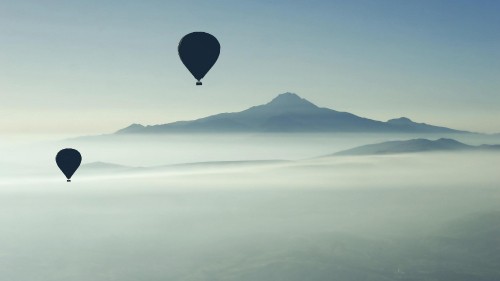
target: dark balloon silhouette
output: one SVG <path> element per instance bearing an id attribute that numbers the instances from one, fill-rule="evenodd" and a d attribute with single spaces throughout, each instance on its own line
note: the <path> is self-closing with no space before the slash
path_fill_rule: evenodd
<path id="1" fill-rule="evenodd" d="M 56 156 L 56 162 L 61 171 L 63 172 L 67 179 L 67 182 L 71 182 L 71 178 L 80 165 L 82 160 L 81 154 L 77 150 L 70 148 L 65 148 L 58 152 Z"/>
<path id="2" fill-rule="evenodd" d="M 203 85 L 200 81 L 212 67 L 218 59 L 220 52 L 220 45 L 217 39 L 213 35 L 203 32 L 193 32 L 184 36 L 179 43 L 178 50 L 180 58 L 183 63 L 191 73 L 198 81 L 195 85 Z"/>

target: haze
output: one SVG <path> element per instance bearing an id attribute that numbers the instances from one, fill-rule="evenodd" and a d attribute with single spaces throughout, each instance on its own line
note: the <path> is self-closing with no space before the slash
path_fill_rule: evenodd
<path id="1" fill-rule="evenodd" d="M 19 281 L 320 281 L 331 280 L 354 281 L 423 280 L 434 281 L 500 281 L 500 123 L 500 59 L 500 2 L 484 0 L 358 1 L 164 1 L 98 0 L 76 1 L 0 1 L 0 280 Z M 213 34 L 221 44 L 220 58 L 199 86 L 178 57 L 177 46 L 181 37 L 196 30 Z M 84 161 L 69 183 L 55 164 L 56 153 L 63 148 L 78 149 Z M 130 124 L 153 125 L 195 119 L 272 103 L 248 114 L 228 114 L 175 126 L 144 127 Z M 374 143 L 357 156 L 332 154 Z M 391 148 L 393 143 L 406 147 Z"/>
<path id="2" fill-rule="evenodd" d="M 355 145 L 383 139 L 397 139 L 403 136 L 306 134 L 260 135 L 182 135 L 88 138 L 14 146 L 4 149 L 0 182 L 0 248 L 2 253 L 0 275 L 15 280 L 214 280 L 361 280 L 457 280 L 457 276 L 469 280 L 495 280 L 499 278 L 498 255 L 488 249 L 496 248 L 500 222 L 499 153 L 474 152 L 458 153 L 430 153 L 378 156 L 320 157 Z M 84 163 L 68 184 L 52 160 L 58 147 L 78 147 L 84 156 Z M 495 142 L 494 138 L 466 137 L 470 143 Z M 37 160 L 26 161 L 29 155 Z"/>

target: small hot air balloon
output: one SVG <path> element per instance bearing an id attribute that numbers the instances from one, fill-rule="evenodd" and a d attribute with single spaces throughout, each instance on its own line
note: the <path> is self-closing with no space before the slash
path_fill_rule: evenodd
<path id="1" fill-rule="evenodd" d="M 56 156 L 56 162 L 61 171 L 63 172 L 67 179 L 67 182 L 71 182 L 71 178 L 80 165 L 82 160 L 81 154 L 77 150 L 70 148 L 66 148 L 61 150 L 60 150 Z"/>
<path id="2" fill-rule="evenodd" d="M 193 76 L 198 80 L 196 85 L 203 85 L 200 81 L 212 67 L 218 59 L 220 52 L 220 45 L 217 39 L 213 35 L 203 32 L 193 32 L 184 36 L 179 43 L 178 50 L 180 58 L 183 63 Z"/>

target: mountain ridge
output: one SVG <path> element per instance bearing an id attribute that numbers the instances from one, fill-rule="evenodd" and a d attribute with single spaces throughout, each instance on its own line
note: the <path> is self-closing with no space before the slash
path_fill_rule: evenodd
<path id="1" fill-rule="evenodd" d="M 385 122 L 366 118 L 347 112 L 342 112 L 327 108 L 320 107 L 294 93 L 287 92 L 277 96 L 269 102 L 261 105 L 254 106 L 242 111 L 221 113 L 189 121 L 178 121 L 164 124 L 144 126 L 136 123 L 115 132 L 115 134 L 149 134 L 172 133 L 197 133 L 222 132 L 226 133 L 245 132 L 348 132 L 362 133 L 366 132 L 389 133 L 472 133 L 470 132 L 415 122 L 406 117 L 391 119 Z"/>
<path id="2" fill-rule="evenodd" d="M 476 146 L 466 144 L 453 139 L 445 138 L 441 138 L 436 140 L 432 140 L 420 138 L 421 139 L 416 139 L 393 141 L 388 141 L 379 143 L 364 145 L 341 151 L 326 156 L 347 156 L 370 155 L 384 155 L 410 153 L 448 151 L 500 151 L 500 145 L 489 145 L 485 144 Z"/>

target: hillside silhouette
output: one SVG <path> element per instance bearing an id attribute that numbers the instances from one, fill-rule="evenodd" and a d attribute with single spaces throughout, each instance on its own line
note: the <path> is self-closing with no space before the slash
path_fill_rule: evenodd
<path id="1" fill-rule="evenodd" d="M 240 112 L 218 114 L 190 121 L 180 121 L 158 125 L 144 126 L 140 124 L 133 124 L 116 132 L 116 134 L 146 134 L 179 133 L 250 132 L 317 132 L 390 133 L 469 133 L 469 132 L 415 122 L 405 117 L 390 120 L 386 122 L 365 118 L 346 112 L 342 112 L 327 108 L 322 108 L 295 94 L 287 92 L 279 95 L 269 102 L 265 104 L 252 107 Z"/>
<path id="2" fill-rule="evenodd" d="M 500 151 L 500 145 L 488 145 L 484 144 L 479 146 L 468 145 L 452 139 L 445 138 L 441 138 L 437 140 L 419 139 L 415 139 L 400 141 L 390 141 L 365 145 L 342 151 L 332 154 L 335 155 L 366 155 L 389 154 L 412 153 L 425 152 L 450 151 Z"/>

